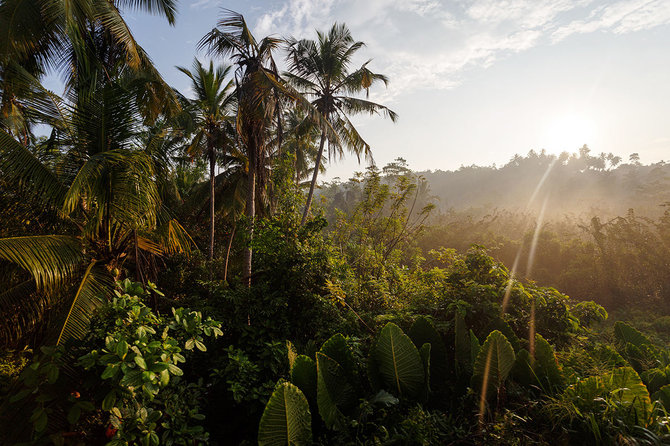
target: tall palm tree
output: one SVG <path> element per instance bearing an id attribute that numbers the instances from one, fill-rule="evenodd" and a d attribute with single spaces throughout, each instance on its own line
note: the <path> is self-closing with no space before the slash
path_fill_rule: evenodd
<path id="1" fill-rule="evenodd" d="M 278 38 L 268 37 L 258 40 L 251 33 L 243 16 L 227 9 L 216 27 L 200 40 L 200 48 L 207 48 L 210 54 L 231 58 L 236 66 L 235 75 L 237 108 L 236 121 L 236 129 L 247 155 L 247 187 L 246 214 L 249 225 L 249 240 L 253 240 L 253 225 L 255 217 L 257 190 L 262 192 L 266 181 L 264 165 L 273 126 L 280 127 L 281 107 L 281 97 L 286 96 L 295 101 L 299 101 L 303 98 L 282 83 L 272 52 L 279 47 L 282 41 Z M 252 259 L 252 249 L 250 245 L 245 251 L 244 272 L 248 285 L 251 285 Z"/>
<path id="2" fill-rule="evenodd" d="M 157 183 L 157 163 L 152 154 L 153 141 L 146 142 L 138 90 L 142 89 L 136 77 L 122 70 L 105 81 L 94 91 L 81 94 L 74 90 L 64 99 L 52 94 L 44 96 L 41 101 L 29 103 L 31 109 L 40 110 L 41 120 L 54 128 L 48 143 L 62 156 L 54 163 L 44 163 L 4 130 L 0 130 L 0 171 L 7 181 L 39 197 L 46 208 L 56 209 L 69 229 L 61 234 L 38 235 L 0 239 L 0 259 L 15 264 L 33 277 L 15 286 L 6 288 L 0 296 L 0 314 L 20 314 L 25 326 L 35 325 L 49 308 L 66 308 L 57 343 L 71 337 L 80 337 L 85 331 L 92 308 L 101 302 L 100 297 L 109 292 L 112 280 L 119 277 L 124 266 L 133 265 L 138 270 L 146 257 L 165 253 L 189 251 L 192 243 L 188 235 L 165 207 Z M 2 318 L 0 325 L 5 338 L 21 337 L 21 327 L 10 318 Z M 47 305 L 31 305 L 26 299 L 28 289 L 36 290 Z M 32 88 L 39 90 L 39 82 L 34 78 Z M 72 288 L 74 296 L 62 292 Z"/>
<path id="3" fill-rule="evenodd" d="M 210 195 L 210 227 L 209 260 L 213 260 L 214 252 L 215 220 L 215 168 L 217 160 L 217 154 L 224 151 L 226 147 L 231 145 L 231 135 L 233 131 L 231 122 L 233 118 L 231 113 L 234 97 L 231 93 L 234 81 L 225 79 L 232 68 L 228 66 L 219 66 L 215 69 L 211 61 L 207 69 L 196 59 L 193 64 L 192 72 L 182 67 L 176 67 L 191 79 L 195 98 L 191 99 L 183 98 L 183 102 L 187 105 L 186 110 L 192 115 L 195 127 L 195 131 L 186 151 L 191 157 L 200 156 L 206 157 L 209 163 Z"/>
<path id="4" fill-rule="evenodd" d="M 329 158 L 336 154 L 342 156 L 344 147 L 359 157 L 362 155 L 371 160 L 370 146 L 361 136 L 351 122 L 348 116 L 362 113 L 373 114 L 382 114 L 395 122 L 397 114 L 385 106 L 352 95 L 366 91 L 376 83 L 381 82 L 387 85 L 388 81 L 385 75 L 374 73 L 367 68 L 369 60 L 351 73 L 349 69 L 353 56 L 364 44 L 353 39 L 346 25 L 335 23 L 327 33 L 317 31 L 317 41 L 305 39 L 289 39 L 287 60 L 289 65 L 289 72 L 284 75 L 302 94 L 311 99 L 311 103 L 326 121 L 332 126 L 339 138 L 335 139 L 322 131 L 310 188 L 302 219 L 303 225 L 309 213 L 319 170 L 320 170 L 325 143 L 328 140 Z"/>

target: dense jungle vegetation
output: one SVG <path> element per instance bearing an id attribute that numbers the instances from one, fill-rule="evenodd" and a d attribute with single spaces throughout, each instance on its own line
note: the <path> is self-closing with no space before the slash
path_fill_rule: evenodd
<path id="1" fill-rule="evenodd" d="M 633 153 L 626 162 L 612 154 L 592 155 L 587 147 L 558 156 L 532 151 L 500 167 L 464 167 L 454 172 L 412 172 L 402 159 L 383 167 L 370 167 L 347 181 L 317 182 L 329 160 L 348 154 L 372 161 L 374 153 L 351 119 L 365 113 L 396 121 L 395 111 L 367 99 L 366 91 L 390 81 L 367 64 L 354 65 L 354 55 L 366 52 L 342 23 L 317 33 L 316 39 L 253 36 L 242 15 L 227 10 L 200 42 L 202 53 L 214 61 L 178 68 L 192 83 L 189 95 L 169 87 L 131 34 L 118 6 L 156 14 L 173 24 L 177 5 L 172 1 L 2 0 L 0 12 L 0 444 L 111 445 L 259 444 L 263 445 L 620 444 L 661 444 L 670 442 L 670 224 L 668 168 L 663 162 L 645 167 Z M 62 96 L 43 87 L 44 76 L 57 72 L 65 82 Z"/>

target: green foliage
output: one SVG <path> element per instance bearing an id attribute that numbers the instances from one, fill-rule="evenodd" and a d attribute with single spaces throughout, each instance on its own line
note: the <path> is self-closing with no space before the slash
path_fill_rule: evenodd
<path id="1" fill-rule="evenodd" d="M 287 382 L 279 384 L 268 401 L 260 421 L 258 437 L 258 445 L 295 446 L 308 445 L 312 443 L 311 416 L 307 400 L 299 388 Z"/>
<path id="2" fill-rule="evenodd" d="M 608 313 L 602 306 L 590 301 L 580 302 L 571 309 L 572 314 L 578 319 L 583 327 L 588 327 L 594 324 L 604 322 L 608 317 Z"/>
<path id="3" fill-rule="evenodd" d="M 386 387 L 400 397 L 419 398 L 425 385 L 425 372 L 419 351 L 408 336 L 396 325 L 388 322 L 379 333 L 373 345 L 370 358 L 374 376 L 379 376 Z"/>
<path id="4" fill-rule="evenodd" d="M 317 366 L 314 360 L 307 356 L 303 355 L 298 355 L 295 359 L 290 371 L 291 382 L 299 388 L 313 406 L 316 401 L 317 395 Z"/>
<path id="5" fill-rule="evenodd" d="M 449 370 L 447 353 L 447 349 L 442 338 L 433 325 L 427 318 L 421 316 L 415 320 L 410 329 L 408 335 L 417 348 L 422 348 L 427 342 L 430 346 L 430 367 L 428 371 L 432 379 L 428 382 L 433 389 L 442 388 L 445 384 L 443 378 L 449 374 Z"/>
<path id="6" fill-rule="evenodd" d="M 617 341 L 624 345 L 631 344 L 636 347 L 639 348 L 645 345 L 650 345 L 651 341 L 638 330 L 625 322 L 617 321 L 614 325 L 614 334 Z"/>
<path id="7" fill-rule="evenodd" d="M 556 422 L 571 425 L 588 434 L 593 442 L 606 443 L 625 433 L 633 432 L 636 425 L 647 429 L 652 421 L 652 406 L 648 391 L 637 373 L 631 367 L 621 367 L 602 375 L 589 377 L 567 388 L 559 399 L 549 405 L 548 409 Z"/>
<path id="8" fill-rule="evenodd" d="M 431 343 L 424 343 L 419 350 L 419 352 L 422 362 L 425 376 L 424 381 L 424 388 L 421 397 L 421 399 L 425 401 L 428 400 L 431 392 L 431 388 L 430 384 L 431 380 Z"/>
<path id="9" fill-rule="evenodd" d="M 0 63 L 0 204 L 0 343 L 23 352 L 0 362 L 2 441 L 11 444 L 249 444 L 257 427 L 259 444 L 392 444 L 660 443 L 669 439 L 670 352 L 657 342 L 670 331 L 667 316 L 638 324 L 614 323 L 614 338 L 600 331 L 609 314 L 595 302 L 574 302 L 552 285 L 578 299 L 596 299 L 610 309 L 630 304 L 662 311 L 667 303 L 670 208 L 643 217 L 635 214 L 587 222 L 549 219 L 533 234 L 533 216 L 490 209 L 508 204 L 498 191 L 505 184 L 514 205 L 541 181 L 555 192 L 545 215 L 555 215 L 581 182 L 597 183 L 614 196 L 660 198 L 667 165 L 641 166 L 635 159 L 620 169 L 615 155 L 590 156 L 586 145 L 574 156 L 531 152 L 499 168 L 465 167 L 456 172 L 413 173 L 401 157 L 381 169 L 372 166 L 349 181 L 324 184 L 311 220 L 300 219 L 304 199 L 301 180 L 322 173 L 325 142 L 329 160 L 347 148 L 358 155 L 370 155 L 370 148 L 345 116 L 364 112 L 396 117 L 390 109 L 353 96 L 386 79 L 364 65 L 350 73 L 346 67 L 360 47 L 342 23 L 312 39 L 287 39 L 288 73 L 280 73 L 273 56 L 284 43 L 274 36 L 255 40 L 243 16 L 229 10 L 199 45 L 236 66 L 233 81 L 221 70 L 195 63 L 193 72 L 180 69 L 192 79 L 196 99 L 189 100 L 166 86 L 111 2 L 37 2 L 6 0 L 0 7 L 0 30 L 6 31 Z M 67 96 L 60 99 L 39 83 L 50 66 L 67 67 Z M 493 418 L 473 418 L 478 390 L 497 400 Z M 134 4 L 174 20 L 173 0 Z M 210 239 L 209 262 L 191 248 Z M 50 137 L 36 138 L 30 129 L 37 124 L 52 129 Z M 435 216 L 435 192 L 452 209 Z M 114 280 L 133 276 L 147 285 L 124 280 L 113 295 Z M 168 295 L 160 293 L 150 280 L 157 278 Z M 531 326 L 543 336 L 526 339 Z M 189 222 L 190 236 L 174 216 Z M 659 402 L 652 409 L 648 389 Z M 44 347 L 51 339 L 61 347 Z M 52 58 L 66 54 L 67 63 Z"/>
<path id="10" fill-rule="evenodd" d="M 664 386 L 670 383 L 667 374 L 670 369 L 666 368 L 666 369 L 653 368 L 645 371 L 641 374 L 641 378 L 645 384 L 650 394 L 653 394 L 658 391 Z"/>
<path id="11" fill-rule="evenodd" d="M 350 378 L 348 374 L 337 362 L 320 352 L 317 352 L 316 356 L 317 372 L 317 403 L 319 412 L 327 427 L 334 429 L 343 429 L 345 425 L 345 413 L 352 410 L 357 400 L 356 391 L 350 382 Z"/>
<path id="12" fill-rule="evenodd" d="M 351 350 L 348 345 L 346 340 L 342 334 L 338 333 L 328 339 L 321 347 L 320 352 L 324 355 L 337 362 L 349 376 L 352 380 L 356 375 L 356 364 Z"/>
<path id="13" fill-rule="evenodd" d="M 532 365 L 533 364 L 533 360 L 529 352 L 522 348 L 517 354 L 514 364 L 510 372 L 511 378 L 516 382 L 524 386 L 531 386 L 537 382 L 536 375 Z"/>
<path id="14" fill-rule="evenodd" d="M 76 351 L 89 351 L 75 361 L 62 350 L 43 348 L 43 357 L 36 358 L 21 374 L 22 389 L 13 397 L 14 401 L 26 400 L 26 404 L 35 404 L 32 417 L 34 434 L 38 437 L 61 430 L 59 415 L 65 414 L 69 426 L 79 425 L 83 414 L 95 411 L 115 429 L 111 443 L 138 442 L 144 444 L 175 443 L 207 440 L 207 435 L 200 423 L 204 417 L 198 412 L 199 386 L 182 380 L 183 368 L 187 355 L 196 350 L 206 351 L 202 336 L 213 337 L 222 335 L 221 324 L 196 312 L 180 308 L 173 311 L 173 318 L 164 318 L 156 315 L 136 296 L 117 292 L 117 297 L 102 308 L 85 344 L 78 346 Z M 127 282 L 122 285 L 128 291 L 145 294 L 137 285 Z M 83 384 L 75 384 L 84 377 Z"/>
<path id="15" fill-rule="evenodd" d="M 653 394 L 652 397 L 653 401 L 660 401 L 665 409 L 666 408 L 670 407 L 670 385 L 666 384 Z"/>
<path id="16" fill-rule="evenodd" d="M 503 385 L 514 365 L 516 357 L 512 346 L 507 339 L 504 334 L 497 330 L 490 333 L 482 346 L 476 358 L 472 380 L 473 387 L 480 389 L 488 395 L 492 394 L 496 395 Z"/>
<path id="17" fill-rule="evenodd" d="M 541 386 L 549 392 L 555 391 L 563 386 L 564 380 L 563 375 L 554 352 L 553 348 L 540 334 L 536 334 L 535 339 L 535 360 L 533 364 L 534 374 L 540 382 Z"/>
<path id="18" fill-rule="evenodd" d="M 463 371 L 465 373 L 471 374 L 474 361 L 472 361 L 472 346 L 470 334 L 465 324 L 463 314 L 457 310 L 456 312 L 454 321 L 455 345 L 454 349 L 455 353 L 455 364 L 457 368 L 457 372 Z"/>

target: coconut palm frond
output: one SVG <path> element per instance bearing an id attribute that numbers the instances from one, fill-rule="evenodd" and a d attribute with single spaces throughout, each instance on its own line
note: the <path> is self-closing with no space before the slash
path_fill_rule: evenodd
<path id="1" fill-rule="evenodd" d="M 398 115 L 387 107 L 370 101 L 358 98 L 337 96 L 335 99 L 338 104 L 338 108 L 344 113 L 352 115 L 355 114 L 383 115 L 385 117 L 389 118 L 392 122 L 396 122 Z"/>
<path id="2" fill-rule="evenodd" d="M 122 10 L 126 7 L 132 8 L 136 10 L 150 12 L 148 13 L 159 15 L 165 17 L 170 25 L 174 25 L 176 17 L 177 5 L 175 0 L 116 0 L 114 3 L 118 5 Z"/>
<path id="3" fill-rule="evenodd" d="M 7 181 L 21 185 L 34 192 L 43 199 L 46 203 L 59 203 L 63 200 L 66 190 L 53 173 L 30 151 L 11 137 L 8 133 L 0 129 L 0 171 L 5 177 Z"/>
<path id="4" fill-rule="evenodd" d="M 88 266 L 85 271 L 78 286 L 77 290 L 70 303 L 68 312 L 63 321 L 62 327 L 56 341 L 57 345 L 65 343 L 71 339 L 81 339 L 88 333 L 90 324 L 90 318 L 96 309 L 100 307 L 105 300 L 105 297 L 111 293 L 112 285 L 112 278 L 104 269 L 98 266 L 96 261 L 92 261 Z"/>
<path id="5" fill-rule="evenodd" d="M 73 277 L 84 260 L 84 256 L 80 239 L 75 237 L 63 235 L 45 235 L 39 236 L 13 237 L 0 239 L 0 258 L 13 263 L 32 274 L 38 290 L 47 289 L 60 286 Z"/>

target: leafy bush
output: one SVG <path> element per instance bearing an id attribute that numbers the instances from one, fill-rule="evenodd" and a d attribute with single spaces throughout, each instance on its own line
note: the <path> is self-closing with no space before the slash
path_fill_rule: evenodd
<path id="1" fill-rule="evenodd" d="M 137 284 L 126 281 L 120 285 L 126 294 L 116 291 L 116 297 L 103 307 L 93 322 L 93 328 L 86 340 L 67 349 L 42 347 L 42 351 L 21 374 L 20 380 L 22 389 L 11 398 L 12 404 L 21 401 L 24 407 L 32 407 L 32 438 L 43 438 L 62 439 L 64 428 L 90 440 L 98 432 L 104 432 L 112 445 L 139 443 L 148 445 L 169 444 L 187 444 L 194 441 L 207 441 L 207 434 L 201 424 L 204 418 L 198 410 L 203 390 L 202 385 L 184 380 L 183 365 L 194 351 L 207 351 L 204 338 L 221 336 L 221 324 L 196 312 L 180 308 L 173 309 L 171 318 L 158 316 L 142 301 L 148 294 Z"/>

